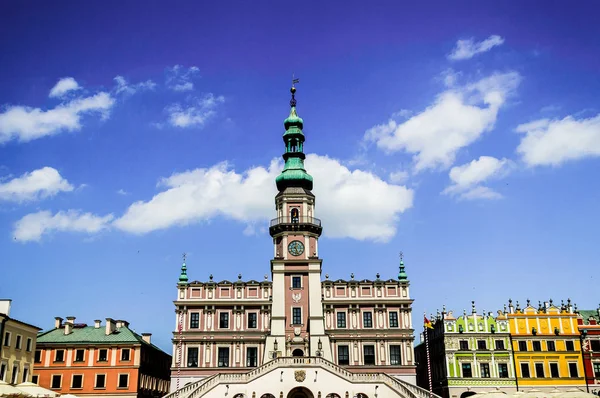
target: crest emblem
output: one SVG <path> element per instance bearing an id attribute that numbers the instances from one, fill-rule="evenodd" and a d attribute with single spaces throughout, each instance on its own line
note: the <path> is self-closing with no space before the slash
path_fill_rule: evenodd
<path id="1" fill-rule="evenodd" d="M 305 380 L 306 376 L 306 372 L 303 370 L 298 370 L 294 372 L 295 380 L 298 382 L 302 382 Z"/>
<path id="2" fill-rule="evenodd" d="M 301 299 L 302 296 L 301 293 L 294 293 L 296 294 L 292 294 L 292 299 L 294 303 L 298 303 Z"/>

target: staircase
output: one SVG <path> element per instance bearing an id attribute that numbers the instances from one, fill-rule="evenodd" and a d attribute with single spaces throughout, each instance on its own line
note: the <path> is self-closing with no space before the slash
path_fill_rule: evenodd
<path id="1" fill-rule="evenodd" d="M 437 395 L 428 393 L 429 391 L 411 384 L 405 381 L 394 378 L 384 373 L 359 373 L 351 372 L 331 362 L 320 357 L 279 357 L 260 366 L 246 373 L 219 373 L 190 384 L 185 386 L 179 390 L 166 395 L 162 398 L 201 398 L 215 386 L 222 383 L 248 383 L 277 368 L 285 367 L 318 368 L 326 369 L 351 383 L 379 383 L 384 384 L 404 398 L 439 398 Z"/>

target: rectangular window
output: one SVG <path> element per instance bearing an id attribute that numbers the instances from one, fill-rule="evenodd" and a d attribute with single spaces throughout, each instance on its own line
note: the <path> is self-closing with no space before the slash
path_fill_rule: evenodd
<path id="1" fill-rule="evenodd" d="M 578 368 L 577 363 L 571 362 L 573 363 L 569 363 L 569 367 L 570 377 L 573 378 L 577 378 L 578 376 Z"/>
<path id="2" fill-rule="evenodd" d="M 371 328 L 373 327 L 372 322 L 372 313 L 370 312 L 364 312 L 363 315 L 363 327 L 367 328 Z"/>
<path id="3" fill-rule="evenodd" d="M 106 349 L 101 349 L 99 350 L 98 361 L 103 362 L 107 361 L 108 350 Z"/>
<path id="4" fill-rule="evenodd" d="M 338 364 L 341 365 L 349 365 L 349 347 L 345 345 L 340 345 L 342 346 L 338 346 Z"/>
<path id="5" fill-rule="evenodd" d="M 505 350 L 504 340 L 495 340 L 495 349 L 498 350 Z"/>
<path id="6" fill-rule="evenodd" d="M 257 328 L 257 313 L 248 313 L 248 328 L 253 328 L 251 329 Z"/>
<path id="7" fill-rule="evenodd" d="M 83 380 L 83 375 L 73 375 L 72 377 L 71 388 L 76 389 L 80 389 L 82 388 Z"/>
<path id="8" fill-rule="evenodd" d="M 21 349 L 22 347 L 22 337 L 21 335 L 17 335 L 16 338 L 16 349 Z"/>
<path id="9" fill-rule="evenodd" d="M 557 350 L 555 348 L 555 342 L 553 341 L 547 341 L 547 350 L 549 351 L 553 351 Z"/>
<path id="10" fill-rule="evenodd" d="M 346 313 L 344 312 L 338 312 L 337 315 L 337 328 L 346 328 Z"/>
<path id="11" fill-rule="evenodd" d="M 10 332 L 5 332 L 3 345 L 7 347 L 10 346 L 10 336 L 11 336 Z"/>
<path id="12" fill-rule="evenodd" d="M 469 350 L 468 340 L 460 340 L 459 343 L 459 349 L 462 350 Z"/>
<path id="13" fill-rule="evenodd" d="M 543 363 L 535 363 L 535 367 L 536 375 L 537 378 L 543 378 L 545 377 L 544 372 L 544 368 Z"/>
<path id="14" fill-rule="evenodd" d="M 34 362 L 37 363 L 41 363 L 41 350 L 36 350 L 34 356 Z"/>
<path id="15" fill-rule="evenodd" d="M 489 363 L 480 363 L 480 369 L 481 377 L 484 378 L 489 378 L 491 377 Z"/>
<path id="16" fill-rule="evenodd" d="M 54 362 L 64 362 L 64 350 L 60 349 L 59 350 L 55 350 L 55 358 Z"/>
<path id="17" fill-rule="evenodd" d="M 61 387 L 61 382 L 62 376 L 60 375 L 53 375 L 51 381 L 51 388 L 54 389 L 60 389 Z"/>
<path id="18" fill-rule="evenodd" d="M 26 367 L 24 367 L 22 379 L 23 384 L 24 383 L 28 381 L 29 369 Z"/>
<path id="19" fill-rule="evenodd" d="M 187 367 L 198 367 L 198 361 L 199 349 L 196 347 L 188 347 L 187 354 Z"/>
<path id="20" fill-rule="evenodd" d="M 229 348 L 227 347 L 218 347 L 218 367 L 229 367 Z"/>
<path id="21" fill-rule="evenodd" d="M 129 361 L 130 359 L 130 349 L 122 349 L 121 352 L 121 361 Z"/>
<path id="22" fill-rule="evenodd" d="M 38 384 L 38 375 L 32 375 L 32 383 L 37 384 Z"/>
<path id="23" fill-rule="evenodd" d="M 568 351 L 574 351 L 574 342 L 569 340 L 565 342 L 567 352 Z"/>
<path id="24" fill-rule="evenodd" d="M 294 307 L 292 310 L 292 324 L 297 325 L 301 325 L 302 323 L 302 309 L 299 307 Z"/>
<path id="25" fill-rule="evenodd" d="M 590 340 L 590 342 L 591 350 L 595 352 L 600 352 L 600 340 Z"/>
<path id="26" fill-rule="evenodd" d="M 500 378 L 508 378 L 508 364 L 504 363 L 499 363 L 498 366 L 498 373 Z"/>
<path id="27" fill-rule="evenodd" d="M 554 378 L 558 378 L 560 377 L 559 368 L 557 363 L 549 363 L 550 367 L 551 377 Z"/>
<path id="28" fill-rule="evenodd" d="M 594 363 L 593 364 L 593 370 L 595 377 L 596 378 L 600 378 L 600 362 L 596 362 Z"/>
<path id="29" fill-rule="evenodd" d="M 199 328 L 199 313 L 190 313 L 190 329 L 195 329 Z"/>
<path id="30" fill-rule="evenodd" d="M 527 342 L 525 341 L 518 341 L 519 351 L 527 351 Z"/>
<path id="31" fill-rule="evenodd" d="M 6 367 L 7 365 L 5 363 L 1 363 L 0 366 L 0 379 L 1 381 L 5 381 Z"/>
<path id="32" fill-rule="evenodd" d="M 128 386 L 128 374 L 119 374 L 118 384 L 118 388 L 127 388 Z"/>
<path id="33" fill-rule="evenodd" d="M 463 363 L 462 366 L 462 377 L 466 378 L 467 377 L 472 377 L 472 372 L 471 363 Z"/>
<path id="34" fill-rule="evenodd" d="M 257 361 L 258 353 L 257 355 L 258 350 L 257 347 L 248 347 L 247 349 L 246 364 L 247 367 L 256 367 L 257 365 Z"/>
<path id="35" fill-rule="evenodd" d="M 84 360 L 84 358 L 85 350 L 81 349 L 77 349 L 75 355 L 75 362 L 83 362 Z"/>
<path id="36" fill-rule="evenodd" d="M 95 384 L 95 388 L 105 388 L 106 382 L 106 375 L 102 374 L 96 374 Z"/>
<path id="37" fill-rule="evenodd" d="M 401 363 L 401 354 L 400 349 L 401 347 L 397 345 L 391 345 L 390 348 L 390 365 L 400 365 Z"/>
<path id="38" fill-rule="evenodd" d="M 11 384 L 13 384 L 13 385 L 18 383 L 18 370 L 19 370 L 17 365 L 14 365 L 12 371 L 11 380 Z"/>
<path id="39" fill-rule="evenodd" d="M 524 378 L 530 378 L 529 364 L 527 363 L 521 363 L 521 377 Z"/>
<path id="40" fill-rule="evenodd" d="M 301 276 L 293 276 L 292 279 L 292 288 L 295 289 L 299 289 L 302 287 L 301 284 Z"/>
<path id="41" fill-rule="evenodd" d="M 541 351 L 541 342 L 539 341 L 533 341 L 532 343 L 533 351 Z"/>
<path id="42" fill-rule="evenodd" d="M 229 313 L 225 312 L 221 312 L 219 316 L 219 328 L 224 329 L 228 329 L 229 327 Z"/>
<path id="43" fill-rule="evenodd" d="M 399 327 L 398 318 L 398 313 L 396 312 L 390 312 L 389 315 L 389 326 L 392 327 L 396 328 Z"/>
<path id="44" fill-rule="evenodd" d="M 485 350 L 487 349 L 487 345 L 485 340 L 478 340 L 477 342 L 477 346 L 479 350 Z"/>
<path id="45" fill-rule="evenodd" d="M 31 338 L 27 338 L 26 345 L 26 350 L 27 352 L 31 352 L 32 350 L 32 340 Z"/>
<path id="46" fill-rule="evenodd" d="M 366 345 L 363 347 L 364 359 L 364 364 L 367 365 L 375 365 L 375 347 L 372 345 Z"/>

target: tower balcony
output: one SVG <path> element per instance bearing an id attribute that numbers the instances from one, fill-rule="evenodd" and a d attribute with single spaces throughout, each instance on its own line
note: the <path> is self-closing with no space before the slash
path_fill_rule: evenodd
<path id="1" fill-rule="evenodd" d="M 284 216 L 286 217 L 279 217 L 271 220 L 269 230 L 271 237 L 281 232 L 295 231 L 302 232 L 312 232 L 320 235 L 322 232 L 321 219 L 306 216 L 294 217 Z"/>

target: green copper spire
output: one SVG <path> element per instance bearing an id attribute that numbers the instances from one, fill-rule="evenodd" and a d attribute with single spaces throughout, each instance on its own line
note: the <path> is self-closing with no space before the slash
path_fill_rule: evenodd
<path id="1" fill-rule="evenodd" d="M 286 130 L 283 136 L 286 149 L 283 157 L 285 164 L 283 171 L 276 179 L 276 184 L 279 191 L 282 191 L 289 187 L 300 187 L 311 191 L 313 187 L 313 179 L 306 171 L 304 167 L 305 154 L 303 152 L 303 146 L 305 139 L 302 129 L 303 127 L 303 120 L 297 115 L 295 94 L 296 90 L 294 83 L 298 83 L 298 79 L 294 79 L 292 87 L 290 90 L 292 97 L 290 101 L 290 114 L 284 121 L 284 126 Z"/>
<path id="2" fill-rule="evenodd" d="M 178 284 L 183 285 L 183 284 L 187 284 L 188 280 L 186 262 L 186 255 L 184 252 L 183 257 L 183 261 L 181 269 L 181 273 L 179 277 L 179 281 Z"/>
<path id="3" fill-rule="evenodd" d="M 406 281 L 407 279 L 407 275 L 405 271 L 405 268 L 403 260 L 403 254 L 404 253 L 400 252 L 400 265 L 399 269 L 398 280 L 402 281 Z"/>

